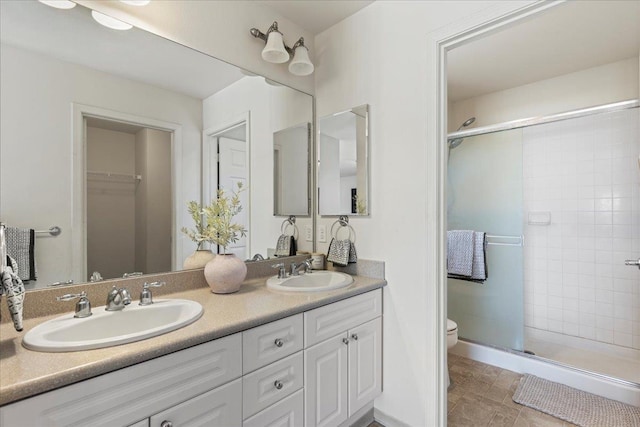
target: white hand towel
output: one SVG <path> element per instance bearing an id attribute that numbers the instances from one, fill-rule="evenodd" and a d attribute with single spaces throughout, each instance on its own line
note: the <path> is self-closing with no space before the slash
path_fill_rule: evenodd
<path id="1" fill-rule="evenodd" d="M 485 236 L 485 232 L 474 232 L 474 249 L 472 267 L 472 271 L 471 278 L 475 280 L 479 280 L 483 281 L 487 279 L 486 262 L 486 256 L 485 248 L 486 250 Z"/>

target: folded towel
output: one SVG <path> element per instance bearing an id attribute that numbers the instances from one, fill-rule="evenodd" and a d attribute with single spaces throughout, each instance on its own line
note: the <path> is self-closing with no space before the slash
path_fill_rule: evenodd
<path id="1" fill-rule="evenodd" d="M 448 240 L 447 263 L 448 277 L 463 280 L 479 283 L 483 283 L 488 278 L 486 259 L 486 233 L 463 230 L 448 231 Z M 468 258 L 471 254 L 471 259 Z"/>
<path id="2" fill-rule="evenodd" d="M 357 263 L 357 255 L 354 243 L 350 239 L 340 240 L 333 238 L 330 243 L 327 255 L 327 260 L 338 266 L 346 266 L 350 263 Z"/>
<path id="3" fill-rule="evenodd" d="M 7 254 L 14 258 L 17 262 L 18 266 L 18 270 L 13 272 L 23 281 L 36 280 L 36 271 L 34 251 L 35 249 L 35 231 L 32 229 L 26 229 L 11 227 L 7 227 L 5 231 L 7 250 Z"/>
<path id="4" fill-rule="evenodd" d="M 452 230 L 447 232 L 447 239 L 448 243 L 447 252 L 447 270 L 449 274 L 470 277 L 472 276 L 473 266 L 474 242 L 474 232 L 469 230 Z"/>
<path id="5" fill-rule="evenodd" d="M 14 271 L 12 267 L 7 266 L 0 273 L 0 294 L 2 294 L 6 297 L 8 306 L 16 331 L 22 331 L 23 327 L 23 318 L 22 314 L 23 310 L 23 305 L 25 293 L 25 288 L 23 282 Z"/>
<path id="6" fill-rule="evenodd" d="M 295 236 L 283 234 L 279 236 L 276 247 L 274 255 L 277 256 L 291 256 L 296 255 L 297 247 L 297 243 L 294 237 Z"/>

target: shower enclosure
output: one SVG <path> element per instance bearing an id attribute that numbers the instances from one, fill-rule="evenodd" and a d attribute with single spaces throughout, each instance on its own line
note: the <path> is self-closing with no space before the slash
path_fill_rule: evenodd
<path id="1" fill-rule="evenodd" d="M 448 230 L 467 229 L 487 232 L 488 280 L 482 284 L 448 279 L 448 317 L 457 322 L 460 338 L 511 350 L 532 352 L 545 359 L 634 383 L 640 383 L 640 269 L 625 265 L 625 261 L 638 259 L 640 251 L 640 159 L 639 104 L 637 100 L 527 121 L 513 122 L 484 128 L 468 129 L 450 135 L 450 139 L 464 139 L 449 149 L 448 174 Z"/>

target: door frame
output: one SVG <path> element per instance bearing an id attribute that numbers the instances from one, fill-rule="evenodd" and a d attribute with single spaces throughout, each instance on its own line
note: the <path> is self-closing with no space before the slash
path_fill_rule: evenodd
<path id="1" fill-rule="evenodd" d="M 446 142 L 448 130 L 447 121 L 447 52 L 491 33 L 503 30 L 510 26 L 564 3 L 565 0 L 527 1 L 505 2 L 486 9 L 445 26 L 427 35 L 427 64 L 435 64 L 426 71 L 428 97 L 427 114 L 427 144 L 425 163 L 427 171 L 426 186 L 435 190 L 426 194 L 427 207 L 425 216 L 427 236 L 434 236 L 426 241 L 427 261 L 427 282 L 436 284 L 425 303 L 425 309 L 429 312 L 435 312 L 435 322 L 430 318 L 426 329 L 429 331 L 436 349 L 435 364 L 426 365 L 426 385 L 430 395 L 437 397 L 426 404 L 426 418 L 432 425 L 447 425 L 447 338 L 446 334 L 447 306 L 446 237 L 447 223 L 447 157 Z"/>
<path id="2" fill-rule="evenodd" d="M 248 205 L 242 207 L 246 213 L 248 220 L 247 230 L 248 230 L 246 242 L 247 253 L 250 257 L 251 251 L 251 197 L 252 193 L 251 184 L 251 131 L 250 110 L 238 115 L 231 119 L 217 123 L 203 130 L 201 152 L 202 173 L 201 177 L 202 187 L 201 200 L 203 205 L 211 203 L 211 189 L 209 177 L 214 176 L 217 184 L 218 168 L 217 162 L 210 168 L 208 160 L 211 156 L 213 147 L 217 148 L 217 138 L 229 130 L 245 124 L 246 128 L 245 138 L 246 150 L 247 178 L 249 184 L 245 190 L 247 194 Z"/>
<path id="3" fill-rule="evenodd" d="M 71 155 L 72 159 L 71 188 L 72 195 L 71 242 L 72 264 L 72 278 L 82 277 L 81 283 L 87 281 L 87 216 L 86 202 L 87 198 L 86 171 L 86 139 L 85 118 L 90 117 L 97 118 L 165 131 L 171 133 L 171 176 L 172 188 L 171 205 L 172 223 L 170 232 L 172 240 L 171 249 L 171 263 L 173 271 L 181 268 L 177 261 L 183 259 L 181 248 L 176 234 L 182 221 L 182 209 L 178 209 L 178 204 L 182 199 L 182 125 L 175 123 L 79 103 L 72 103 L 72 124 L 71 128 L 72 150 Z"/>

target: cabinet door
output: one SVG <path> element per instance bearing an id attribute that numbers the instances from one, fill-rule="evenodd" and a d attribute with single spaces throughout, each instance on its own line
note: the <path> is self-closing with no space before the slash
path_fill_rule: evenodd
<path id="1" fill-rule="evenodd" d="M 305 427 L 326 427 L 337 426 L 347 419 L 348 415 L 347 380 L 347 360 L 348 346 L 347 334 L 343 333 L 305 350 Z"/>
<path id="2" fill-rule="evenodd" d="M 242 383 L 239 379 L 198 396 L 151 417 L 150 422 L 150 427 L 165 427 L 169 425 L 176 427 L 242 427 Z"/>
<path id="3" fill-rule="evenodd" d="M 348 383 L 349 393 L 349 416 L 351 416 L 380 394 L 382 390 L 382 339 L 381 318 L 377 318 L 349 331 L 348 370 L 349 379 Z"/>
<path id="4" fill-rule="evenodd" d="M 127 427 L 149 427 L 149 419 L 147 418 L 129 426 Z"/>

